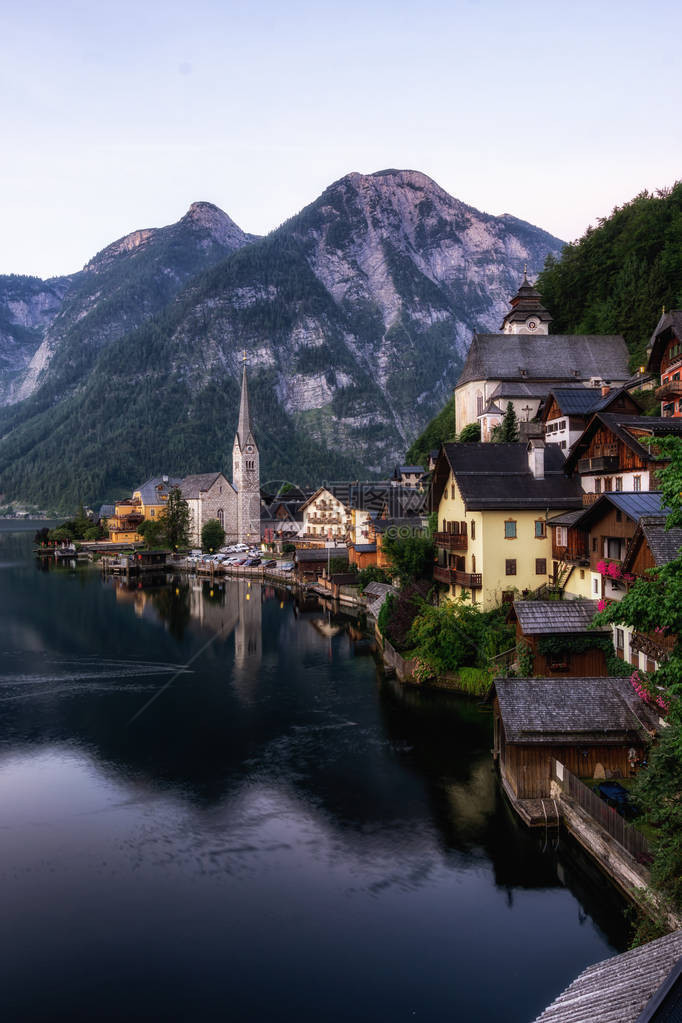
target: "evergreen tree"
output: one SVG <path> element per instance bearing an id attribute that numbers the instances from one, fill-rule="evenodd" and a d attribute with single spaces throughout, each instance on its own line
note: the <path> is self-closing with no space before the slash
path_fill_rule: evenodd
<path id="1" fill-rule="evenodd" d="M 512 402 L 508 401 L 503 421 L 492 431 L 492 441 L 498 443 L 509 443 L 519 441 L 519 433 L 518 420 Z"/>
<path id="2" fill-rule="evenodd" d="M 163 516 L 163 520 L 168 546 L 173 550 L 189 547 L 190 516 L 188 504 L 183 498 L 179 488 L 175 487 L 170 490 L 167 505 Z"/>

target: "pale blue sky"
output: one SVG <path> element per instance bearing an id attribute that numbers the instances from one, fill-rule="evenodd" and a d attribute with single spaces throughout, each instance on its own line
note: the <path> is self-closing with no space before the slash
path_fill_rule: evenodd
<path id="1" fill-rule="evenodd" d="M 2 137 L 0 271 L 48 276 L 77 270 L 99 249 L 132 229 L 175 222 L 194 200 L 212 200 L 244 229 L 263 234 L 313 200 L 330 182 L 353 170 L 367 173 L 388 167 L 408 167 L 426 172 L 455 197 L 491 213 L 512 213 L 569 240 L 641 190 L 669 185 L 682 176 L 681 81 L 677 58 L 682 27 L 682 5 L 671 0 L 552 3 L 533 0 L 465 0 L 412 2 L 295 0 L 251 5 L 230 0 L 83 2 L 29 2 L 6 6 L 0 21 L 0 122 Z"/>

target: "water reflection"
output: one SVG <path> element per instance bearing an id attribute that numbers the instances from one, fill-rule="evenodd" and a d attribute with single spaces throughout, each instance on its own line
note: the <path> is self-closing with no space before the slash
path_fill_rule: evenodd
<path id="1" fill-rule="evenodd" d="M 53 1000 L 33 1007 L 33 1018 L 59 1018 L 55 1005 L 69 1018 L 101 1018 L 128 1016 L 131 991 L 139 1018 L 224 1018 L 227 1004 L 236 1019 L 397 1019 L 415 1012 L 422 1018 L 529 1020 L 584 965 L 624 946 L 622 903 L 561 838 L 525 831 L 502 800 L 490 757 L 491 717 L 474 702 L 453 695 L 407 690 L 384 678 L 355 614 L 347 616 L 279 589 L 230 579 L 220 585 L 181 576 L 168 584 L 105 582 L 88 568 L 41 573 L 0 534 L 0 604 L 4 653 L 0 689 L 0 877 L 5 921 L 14 937 L 1 971 L 16 1019 L 29 959 Z M 58 955 L 42 935 L 61 932 L 69 919 L 68 937 Z M 84 971 L 105 1001 L 93 1014 Z M 562 947 L 558 956 L 548 938 L 560 932 Z M 112 983 L 110 961 L 117 963 L 118 987 Z M 490 961 L 496 962 L 496 984 L 490 985 Z M 108 949 L 100 963 L 89 950 Z"/>

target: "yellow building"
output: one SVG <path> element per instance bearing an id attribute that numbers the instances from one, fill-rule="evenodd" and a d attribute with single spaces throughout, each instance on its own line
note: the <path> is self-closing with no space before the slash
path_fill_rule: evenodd
<path id="1" fill-rule="evenodd" d="M 165 476 L 150 479 L 134 491 L 131 498 L 117 503 L 114 508 L 114 514 L 108 520 L 109 539 L 116 543 L 140 542 L 142 538 L 136 528 L 145 520 L 156 520 L 162 515 L 165 509 L 170 491 L 181 484 L 182 480 Z"/>
<path id="2" fill-rule="evenodd" d="M 459 597 L 467 592 L 484 611 L 551 582 L 552 569 L 552 535 L 547 523 L 552 514 L 581 506 L 580 482 L 563 474 L 564 455 L 556 445 L 545 446 L 543 441 L 532 440 L 527 444 L 453 443 L 443 445 L 434 470 L 431 496 L 432 506 L 438 512 L 438 530 L 435 536 L 438 562 L 434 569 L 434 578 L 446 587 L 450 596 Z"/>

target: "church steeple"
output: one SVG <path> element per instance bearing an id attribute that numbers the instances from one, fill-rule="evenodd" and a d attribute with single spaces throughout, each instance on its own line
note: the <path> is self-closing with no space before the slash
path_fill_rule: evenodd
<path id="1" fill-rule="evenodd" d="M 548 311 L 543 307 L 540 294 L 527 278 L 527 265 L 524 265 L 524 277 L 516 295 L 510 300 L 511 310 L 505 317 L 500 328 L 505 334 L 548 334 L 551 317 Z"/>
<path id="2" fill-rule="evenodd" d="M 233 484 L 237 494 L 238 535 L 241 542 L 260 543 L 260 487 L 259 452 L 253 433 L 250 412 L 246 366 L 246 354 L 244 352 L 239 417 L 233 447 Z"/>
<path id="3" fill-rule="evenodd" d="M 242 358 L 243 366 L 239 418 L 238 422 L 237 437 L 240 446 L 243 450 L 248 440 L 249 436 L 253 437 L 251 427 L 247 378 L 246 365 L 246 352 Z"/>

